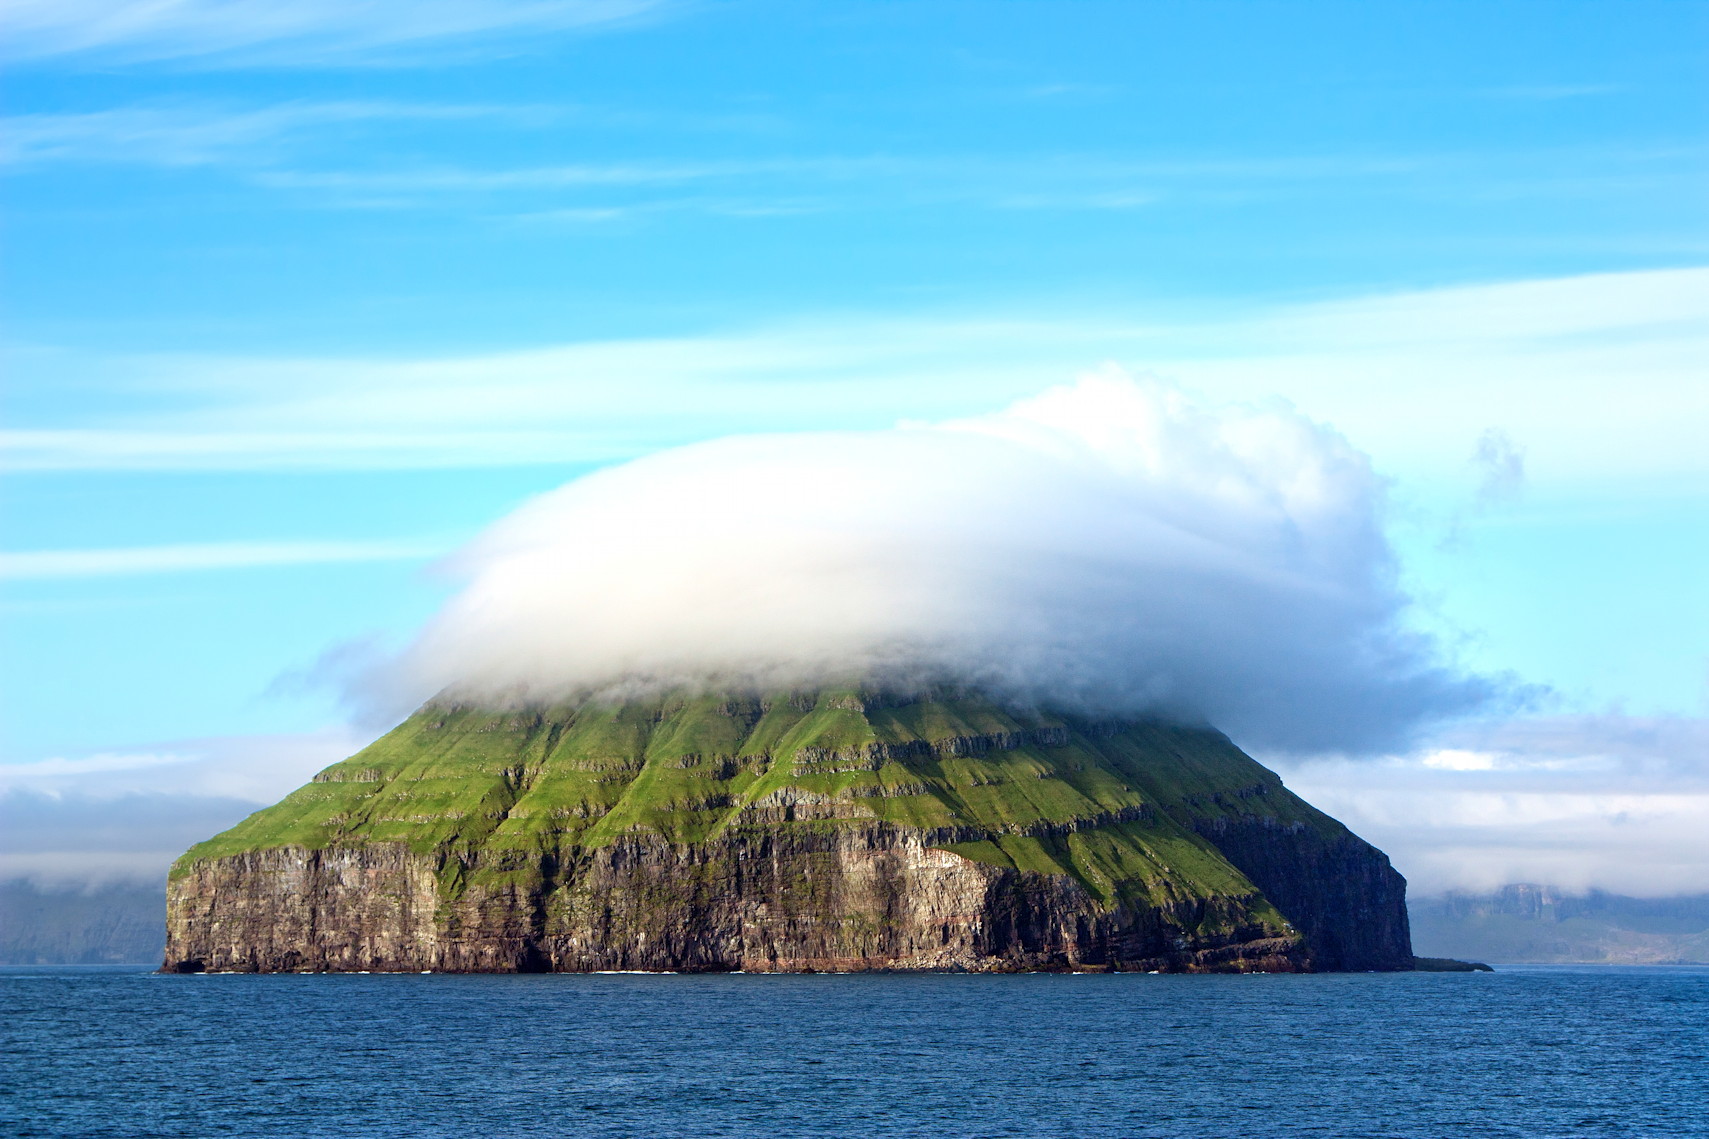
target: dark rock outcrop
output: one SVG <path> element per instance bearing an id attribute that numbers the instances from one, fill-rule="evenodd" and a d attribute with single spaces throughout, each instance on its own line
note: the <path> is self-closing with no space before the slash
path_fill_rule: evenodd
<path id="1" fill-rule="evenodd" d="M 1269 815 L 1220 818 L 1204 829 L 1207 836 L 1305 935 L 1315 969 L 1324 971 L 1405 970 L 1412 967 L 1410 930 L 1405 901 L 1406 882 L 1384 854 L 1351 834 L 1318 843 L 1302 837 L 1303 824 L 1280 825 Z"/>
<path id="2" fill-rule="evenodd" d="M 1253 898 L 1189 899 L 1161 906 L 1102 908 L 1073 878 L 995 867 L 923 845 L 918 834 L 877 825 L 801 834 L 759 832 L 693 844 L 673 844 L 654 837 L 629 839 L 579 854 L 574 865 L 553 866 L 557 889 L 475 888 L 446 905 L 433 861 L 395 844 L 328 850 L 279 848 L 200 863 L 173 890 L 168 968 L 223 971 L 776 971 L 1110 969 L 1299 971 L 1312 966 L 1301 940 L 1245 917 Z"/>

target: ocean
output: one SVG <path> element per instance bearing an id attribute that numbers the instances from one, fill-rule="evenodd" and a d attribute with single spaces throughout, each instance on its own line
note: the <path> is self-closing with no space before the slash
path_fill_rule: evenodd
<path id="1" fill-rule="evenodd" d="M 289 1137 L 686 1136 L 1299 1136 L 1400 1137 L 1709 1136 L 1709 968 L 1511 967 L 1489 974 L 1166 976 L 1144 975 L 155 975 L 142 969 L 50 967 L 0 969 L 1 1134 L 9 1136 Z"/>

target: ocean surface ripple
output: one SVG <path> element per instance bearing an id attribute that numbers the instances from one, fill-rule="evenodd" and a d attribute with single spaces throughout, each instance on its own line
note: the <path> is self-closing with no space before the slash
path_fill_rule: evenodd
<path id="1" fill-rule="evenodd" d="M 1105 975 L 513 976 L 389 975 L 161 976 L 135 969 L 15 968 L 0 970 L 0 1133 L 11 1136 L 594 1136 L 1218 1136 L 1501 1137 L 1709 1135 L 1709 968 L 1508 967 L 1494 974 L 1186 976 Z"/>

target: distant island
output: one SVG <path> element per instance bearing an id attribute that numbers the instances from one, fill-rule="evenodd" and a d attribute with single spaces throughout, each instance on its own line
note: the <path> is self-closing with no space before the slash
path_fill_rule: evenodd
<path id="1" fill-rule="evenodd" d="M 165 942 L 163 883 L 109 882 L 87 885 L 64 883 L 46 885 L 20 877 L 0 882 L 0 966 L 152 964 L 160 960 Z"/>
<path id="2" fill-rule="evenodd" d="M 1457 893 L 1413 899 L 1410 904 L 1414 944 L 1418 953 L 1517 963 L 1593 963 L 1635 965 L 1709 964 L 1709 894 L 1655 898 L 1637 898 L 1597 891 L 1575 893 L 1546 885 L 1512 884 L 1490 893 Z"/>
<path id="3" fill-rule="evenodd" d="M 547 707 L 499 708 L 436 700 L 367 749 L 178 860 L 168 882 L 166 969 L 181 971 L 592 971 L 1114 970 L 1183 971 L 1411 970 L 1403 880 L 1383 854 L 1285 789 L 1280 780 L 1215 731 L 1153 721 L 1110 722 L 1011 708 L 959 690 L 906 695 L 850 688 L 760 695 L 674 694 L 622 702 L 570 701 Z"/>

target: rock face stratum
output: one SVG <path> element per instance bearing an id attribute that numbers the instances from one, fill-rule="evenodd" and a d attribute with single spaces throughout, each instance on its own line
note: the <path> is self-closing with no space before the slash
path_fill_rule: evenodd
<path id="1" fill-rule="evenodd" d="M 1108 969 L 1182 971 L 1400 970 L 1412 968 L 1403 881 L 1384 855 L 1305 802 L 1218 732 L 1149 721 L 1112 723 L 1009 709 L 965 692 L 902 697 L 846 689 L 752 697 L 690 695 L 502 709 L 435 701 L 359 754 L 179 859 L 168 882 L 168 971 L 772 971 Z"/>

